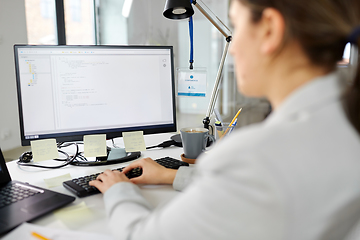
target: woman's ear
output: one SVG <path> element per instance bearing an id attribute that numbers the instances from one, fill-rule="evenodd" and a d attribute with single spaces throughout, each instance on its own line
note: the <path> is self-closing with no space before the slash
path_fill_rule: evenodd
<path id="1" fill-rule="evenodd" d="M 264 54 L 269 55 L 267 54 L 272 54 L 279 50 L 282 44 L 284 38 L 285 32 L 285 21 L 283 15 L 277 10 L 273 8 L 268 8 L 263 11 L 262 18 L 260 24 L 260 31 L 262 31 L 262 42 L 260 47 L 260 51 Z"/>

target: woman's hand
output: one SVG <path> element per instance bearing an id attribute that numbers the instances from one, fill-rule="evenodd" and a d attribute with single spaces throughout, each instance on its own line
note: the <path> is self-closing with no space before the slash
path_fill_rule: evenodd
<path id="1" fill-rule="evenodd" d="M 126 167 L 123 169 L 123 173 L 127 174 L 126 173 L 135 168 L 141 168 L 142 170 L 142 175 L 138 177 L 134 178 L 131 178 L 130 181 L 135 184 L 172 184 L 174 180 L 177 170 L 169 169 L 162 166 L 150 158 L 144 158 L 130 164 Z"/>
<path id="2" fill-rule="evenodd" d="M 130 181 L 123 172 L 121 172 L 116 170 L 112 171 L 110 170 L 106 170 L 96 178 L 96 180 L 91 181 L 90 180 L 89 185 L 96 187 L 100 192 L 104 193 L 113 185 L 119 182 L 130 182 Z"/>
<path id="3" fill-rule="evenodd" d="M 150 158 L 144 158 L 134 162 L 125 167 L 122 172 L 116 170 L 112 171 L 110 170 L 106 170 L 101 174 L 97 178 L 97 179 L 89 182 L 89 185 L 96 187 L 100 192 L 104 193 L 113 185 L 119 182 L 131 182 L 135 184 L 172 184 L 175 178 L 177 170 L 169 169 L 162 166 L 154 161 Z M 142 168 L 142 175 L 136 178 L 128 179 L 125 174 L 135 168 Z"/>

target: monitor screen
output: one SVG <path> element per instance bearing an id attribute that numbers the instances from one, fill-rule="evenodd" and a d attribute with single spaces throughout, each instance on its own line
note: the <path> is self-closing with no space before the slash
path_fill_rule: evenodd
<path id="1" fill-rule="evenodd" d="M 14 47 L 21 137 L 22 145 L 29 145 L 31 140 L 51 138 L 56 138 L 58 142 L 83 140 L 83 135 L 96 134 L 106 134 L 108 139 L 122 136 L 122 132 L 135 131 L 142 131 L 146 134 L 176 131 L 176 123 L 175 92 L 173 66 L 173 49 L 169 46 L 45 46 L 16 45 Z"/>

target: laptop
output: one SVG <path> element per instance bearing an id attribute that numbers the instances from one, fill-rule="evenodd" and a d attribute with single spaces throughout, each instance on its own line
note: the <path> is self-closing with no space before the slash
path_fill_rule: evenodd
<path id="1" fill-rule="evenodd" d="M 1 235 L 11 230 L 21 224 L 21 223 L 31 221 L 54 210 L 59 208 L 74 201 L 75 197 L 59 193 L 17 181 L 12 181 L 10 176 L 2 153 L 0 148 L 0 223 L 0 235 Z"/>

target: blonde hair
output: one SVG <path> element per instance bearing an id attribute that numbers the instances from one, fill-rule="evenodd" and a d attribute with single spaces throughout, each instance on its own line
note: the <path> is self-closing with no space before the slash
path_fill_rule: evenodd
<path id="1" fill-rule="evenodd" d="M 312 63 L 330 70 L 334 70 L 336 68 L 338 61 L 342 60 L 344 49 L 349 37 L 356 28 L 360 27 L 360 0 L 303 0 L 299 1 L 293 0 L 238 0 L 250 8 L 252 15 L 252 22 L 258 22 L 262 17 L 262 12 L 267 8 L 272 8 L 276 9 L 283 15 L 286 26 L 286 32 L 283 41 L 284 45 L 289 39 L 296 39 L 301 45 L 304 51 Z M 360 135 L 360 60 L 359 58 L 357 69 L 356 77 L 344 96 L 344 109 L 349 119 Z M 360 36 L 357 36 L 355 43 L 360 47 Z"/>

